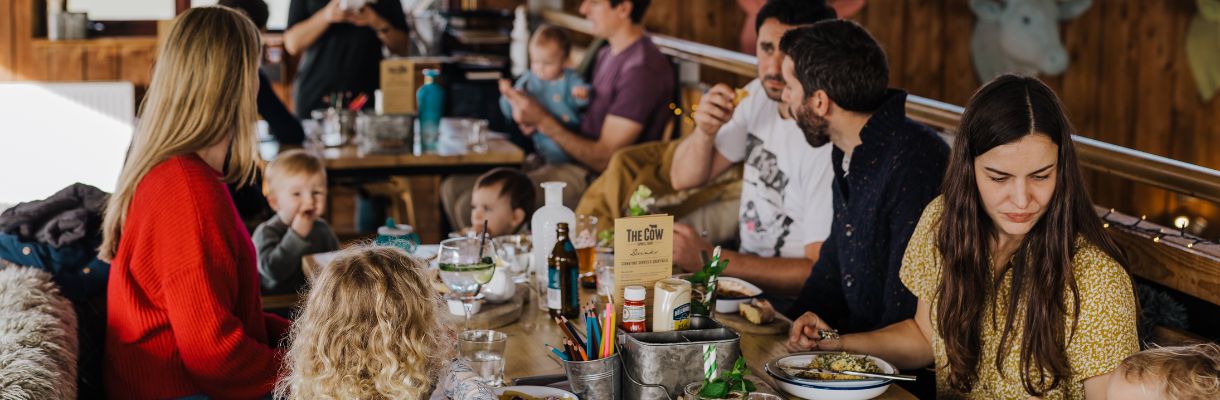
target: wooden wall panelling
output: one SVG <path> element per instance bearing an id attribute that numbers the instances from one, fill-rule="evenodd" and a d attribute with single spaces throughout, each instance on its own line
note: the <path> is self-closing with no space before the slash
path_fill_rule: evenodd
<path id="1" fill-rule="evenodd" d="M 1175 113 L 1180 113 L 1196 116 L 1202 112 L 1206 111 L 1206 104 L 1201 103 L 1191 77 L 1189 67 L 1184 60 L 1175 59 L 1171 66 L 1175 77 L 1172 87 L 1172 103 L 1171 107 Z M 1200 131 L 1209 131 L 1208 125 L 1197 125 L 1198 121 L 1197 116 L 1171 120 L 1172 132 L 1169 142 L 1169 156 L 1176 159 L 1185 158 L 1194 159 L 1201 155 L 1206 158 L 1206 154 L 1196 154 L 1192 148 L 1208 146 L 1197 146 L 1192 143 L 1196 133 Z M 1173 195 L 1167 201 L 1166 209 L 1172 213 L 1183 204 L 1184 197 Z M 1173 37 L 1184 37 L 1188 24 L 1177 24 L 1174 28 Z M 1185 57 L 1184 51 L 1180 51 L 1174 56 L 1180 58 Z"/>
<path id="2" fill-rule="evenodd" d="M 920 96 L 935 99 L 943 98 L 941 81 L 944 62 L 944 50 L 947 46 L 943 33 L 943 25 L 942 12 L 943 0 L 917 0 L 905 2 L 908 22 L 907 31 L 915 34 L 903 35 L 904 42 L 898 45 L 905 47 L 907 62 L 897 65 L 900 72 L 907 91 Z"/>
<path id="3" fill-rule="evenodd" d="M 14 72 L 13 76 L 14 80 L 30 79 L 34 76 L 33 61 L 33 56 L 31 45 L 36 27 L 35 20 L 35 0 L 12 0 L 14 11 L 12 16 L 13 26 L 13 57 Z"/>
<path id="4" fill-rule="evenodd" d="M 120 74 L 118 79 L 122 80 L 131 81 L 136 87 L 145 87 L 150 83 L 156 50 L 156 43 L 155 39 L 151 39 L 122 45 L 119 48 Z"/>
<path id="5" fill-rule="evenodd" d="M 0 0 L 0 81 L 6 81 L 13 80 L 15 42 L 14 21 L 13 19 L 16 14 L 15 9 L 15 0 Z"/>
<path id="6" fill-rule="evenodd" d="M 1131 24 L 1137 28 L 1138 52 L 1133 96 L 1136 100 L 1136 106 L 1134 110 L 1135 124 L 1128 129 L 1131 147 L 1162 156 L 1168 156 L 1173 117 L 1172 98 L 1173 81 L 1177 79 L 1171 66 L 1175 51 L 1183 49 L 1185 40 L 1173 41 L 1174 19 L 1164 2 L 1137 2 L 1138 16 Z M 1167 192 L 1137 185 L 1131 194 L 1138 202 L 1133 210 L 1146 215 L 1159 215 L 1165 211 Z"/>
<path id="7" fill-rule="evenodd" d="M 85 64 L 84 79 L 92 81 L 117 80 L 120 75 L 120 54 L 117 46 L 94 46 L 86 49 L 85 54 L 86 59 Z"/>
<path id="8" fill-rule="evenodd" d="M 40 79 L 56 81 L 84 81 L 86 76 L 85 53 L 85 47 L 76 45 L 35 45 L 34 49 L 35 57 L 43 64 L 34 66 L 43 72 Z"/>
<path id="9" fill-rule="evenodd" d="M 970 96 L 978 86 L 971 57 L 969 38 L 973 35 L 974 17 L 965 0 L 945 0 L 942 10 L 943 42 L 943 66 L 940 77 L 942 86 L 941 95 L 935 99 L 952 104 L 964 106 L 968 101 Z"/>
<path id="10" fill-rule="evenodd" d="M 888 0 L 886 1 L 873 1 L 868 3 L 861 12 L 865 19 L 865 26 L 879 42 L 886 53 L 890 68 L 890 87 L 907 87 L 904 73 L 906 60 L 905 38 L 908 34 L 907 30 L 906 8 L 908 1 Z"/>
<path id="11" fill-rule="evenodd" d="M 1134 123 L 1136 93 L 1133 85 L 1120 84 L 1131 80 L 1136 73 L 1135 68 L 1138 55 L 1138 42 L 1135 28 L 1138 17 L 1136 5 L 1129 1 L 1115 1 L 1095 3 L 1093 7 L 1102 7 L 1103 26 L 1107 28 L 1107 40 L 1102 41 L 1102 57 L 1104 61 L 1097 80 L 1113 83 L 1099 86 L 1097 103 L 1093 111 L 1099 114 L 1100 121 L 1094 137 L 1116 145 L 1127 146 L 1131 144 L 1126 133 Z M 1132 203 L 1130 196 L 1132 186 L 1129 182 L 1110 176 L 1098 176 L 1098 183 L 1094 188 L 1094 196 L 1099 204 L 1130 211 Z M 1070 68 L 1068 73 L 1076 74 Z"/>
<path id="12" fill-rule="evenodd" d="M 1070 62 L 1069 67 L 1070 74 L 1064 73 L 1058 93 L 1069 113 L 1069 117 L 1076 131 L 1088 137 L 1097 138 L 1099 114 L 1087 111 L 1096 104 L 1101 68 L 1101 26 L 1102 6 L 1096 3 L 1083 14 L 1064 25 L 1062 31 L 1063 43 L 1068 52 Z"/>

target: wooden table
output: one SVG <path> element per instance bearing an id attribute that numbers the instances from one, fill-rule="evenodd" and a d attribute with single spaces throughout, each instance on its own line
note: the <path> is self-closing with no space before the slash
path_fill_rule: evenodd
<path id="1" fill-rule="evenodd" d="M 496 167 L 519 167 L 525 159 L 524 152 L 506 139 L 488 138 L 488 152 L 450 155 L 405 153 L 399 154 L 373 154 L 361 155 L 354 146 L 325 149 L 322 154 L 331 183 L 340 185 L 372 180 L 385 180 L 395 176 L 405 176 L 415 217 L 414 226 L 421 239 L 429 243 L 439 242 L 447 232 L 442 232 L 442 208 L 440 202 L 440 186 L 443 176 L 453 174 L 478 174 Z M 331 213 L 336 211 L 332 206 Z M 335 222 L 333 216 L 330 221 Z"/>
<path id="2" fill-rule="evenodd" d="M 505 359 L 505 377 L 509 380 L 533 376 L 559 374 L 565 373 L 561 364 L 549 353 L 544 344 L 558 344 L 561 333 L 557 326 L 548 318 L 547 313 L 538 309 L 535 298 L 530 299 L 519 321 L 500 329 L 509 336 Z M 786 337 L 781 335 L 763 336 L 741 334 L 740 348 L 754 376 L 764 380 L 778 391 L 778 386 L 763 370 L 763 365 L 772 358 L 789 353 L 785 347 Z M 887 392 L 875 399 L 886 400 L 895 400 L 916 399 L 911 394 L 897 385 L 891 385 Z M 594 291 L 586 289 L 582 291 L 582 302 L 594 295 Z"/>
<path id="3" fill-rule="evenodd" d="M 548 344 L 556 345 L 560 343 L 561 331 L 549 318 L 547 312 L 540 310 L 537 305 L 537 295 L 531 295 L 519 320 L 498 330 L 507 334 L 509 338 L 505 356 L 505 378 L 510 381 L 520 378 L 547 375 L 560 375 L 566 373 L 561 365 L 543 345 Z M 766 374 L 762 367 L 769 360 L 788 353 L 785 347 L 786 336 L 780 335 L 761 336 L 741 333 L 740 348 L 747 361 L 753 375 L 764 380 L 778 391 L 780 387 Z M 314 274 L 334 257 L 335 253 L 322 253 L 303 257 L 303 267 Z M 911 394 L 897 385 L 891 385 L 887 392 L 876 399 L 883 400 L 897 400 L 916 399 Z M 596 294 L 594 289 L 582 289 L 582 301 L 586 301 Z M 470 329 L 485 329 L 476 325 Z"/>
<path id="4" fill-rule="evenodd" d="M 325 149 L 322 154 L 328 173 L 332 176 L 364 176 L 385 177 L 393 175 L 447 174 L 461 172 L 475 172 L 501 166 L 519 166 L 524 160 L 524 152 L 506 139 L 494 139 L 488 138 L 488 152 L 449 155 L 404 153 L 396 154 L 374 154 L 360 155 L 354 146 Z"/>

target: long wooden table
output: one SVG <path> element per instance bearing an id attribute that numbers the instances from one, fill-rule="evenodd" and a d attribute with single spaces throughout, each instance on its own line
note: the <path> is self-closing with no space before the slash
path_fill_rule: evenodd
<path id="1" fill-rule="evenodd" d="M 542 375 L 565 374 L 563 367 L 549 352 L 543 344 L 560 344 L 560 329 L 550 320 L 546 312 L 539 310 L 535 302 L 537 298 L 532 298 L 525 305 L 525 309 L 520 319 L 515 323 L 499 329 L 509 336 L 505 359 L 505 377 L 509 380 Z M 762 379 L 778 391 L 779 387 L 763 370 L 763 365 L 769 360 L 788 353 L 785 347 L 786 337 L 782 335 L 759 336 L 741 333 L 740 348 L 754 376 Z M 885 400 L 895 400 L 916 399 L 910 393 L 896 385 L 891 385 L 888 391 L 876 399 Z M 584 289 L 582 293 L 582 301 L 586 301 L 594 295 L 594 290 Z M 473 325 L 472 329 L 480 328 Z"/>
<path id="2" fill-rule="evenodd" d="M 514 167 L 522 165 L 525 155 L 522 149 L 505 139 L 488 138 L 488 152 L 446 155 L 402 153 L 396 154 L 372 154 L 360 155 L 355 146 L 348 146 L 325 149 L 322 154 L 331 183 L 339 185 L 384 180 L 397 176 L 405 176 L 411 197 L 411 205 L 414 209 L 416 231 L 425 242 L 436 243 L 448 233 L 442 230 L 442 208 L 440 202 L 440 187 L 443 176 L 463 173 L 478 174 L 496 167 Z"/>
<path id="3" fill-rule="evenodd" d="M 325 149 L 322 154 L 329 174 L 343 176 L 375 176 L 382 177 L 394 175 L 412 175 L 440 173 L 469 172 L 488 169 L 499 166 L 507 166 L 520 165 L 524 160 L 524 152 L 506 139 L 488 138 L 488 152 L 445 155 L 439 154 L 419 154 L 409 153 L 387 154 L 371 154 L 361 155 L 354 146 L 347 146 Z"/>
<path id="4" fill-rule="evenodd" d="M 563 367 L 549 352 L 543 345 L 547 344 L 558 345 L 562 334 L 556 324 L 551 321 L 547 312 L 540 310 L 537 305 L 537 296 L 532 294 L 526 303 L 520 319 L 516 322 L 496 330 L 506 333 L 509 337 L 505 357 L 505 378 L 510 381 L 521 378 L 565 374 Z M 740 333 L 740 349 L 747 361 L 753 375 L 765 381 L 778 391 L 779 387 L 765 372 L 762 367 L 769 360 L 788 353 L 785 347 L 786 335 L 756 335 Z M 303 257 L 303 267 L 310 272 L 307 276 L 312 276 L 332 259 L 335 253 L 322 253 Z M 876 398 L 882 400 L 899 400 L 916 399 L 913 395 L 896 385 L 891 385 L 887 392 Z M 582 301 L 586 301 L 595 296 L 595 290 L 582 288 Z M 470 329 L 485 329 L 475 324 Z"/>

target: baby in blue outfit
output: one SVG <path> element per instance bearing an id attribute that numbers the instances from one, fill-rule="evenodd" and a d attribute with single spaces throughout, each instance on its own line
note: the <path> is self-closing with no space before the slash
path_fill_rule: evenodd
<path id="1" fill-rule="evenodd" d="M 536 30 L 529 43 L 530 70 L 517 80 L 513 87 L 529 94 L 535 99 L 559 121 L 572 130 L 580 130 L 580 111 L 589 104 L 590 87 L 575 71 L 564 67 L 571 48 L 570 40 L 562 29 L 549 25 L 543 25 Z M 569 157 L 553 140 L 542 134 L 530 134 L 537 152 L 547 164 L 558 164 L 571 162 Z M 506 98 L 502 97 L 500 101 L 501 110 L 510 120 L 512 116 L 511 106 Z M 507 85 L 507 81 L 503 81 L 502 85 Z"/>

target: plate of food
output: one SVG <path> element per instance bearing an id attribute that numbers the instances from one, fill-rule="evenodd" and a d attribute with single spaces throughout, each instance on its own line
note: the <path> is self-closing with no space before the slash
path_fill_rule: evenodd
<path id="1" fill-rule="evenodd" d="M 741 279 L 730 277 L 721 277 L 717 280 L 715 312 L 720 313 L 738 313 L 741 304 L 749 301 L 762 295 L 763 291 L 759 287 Z"/>
<path id="2" fill-rule="evenodd" d="M 767 374 L 775 378 L 782 390 L 803 399 L 854 400 L 862 400 L 874 398 L 884 393 L 889 387 L 891 380 L 811 371 L 809 370 L 848 371 L 888 374 L 897 374 L 897 370 L 893 365 L 875 356 L 838 352 L 825 352 L 820 351 L 793 354 L 777 358 L 767 363 L 764 368 Z"/>
<path id="3" fill-rule="evenodd" d="M 497 388 L 493 389 L 499 400 L 577 400 L 577 396 L 567 391 L 555 388 L 543 386 L 509 386 L 507 387 Z"/>

